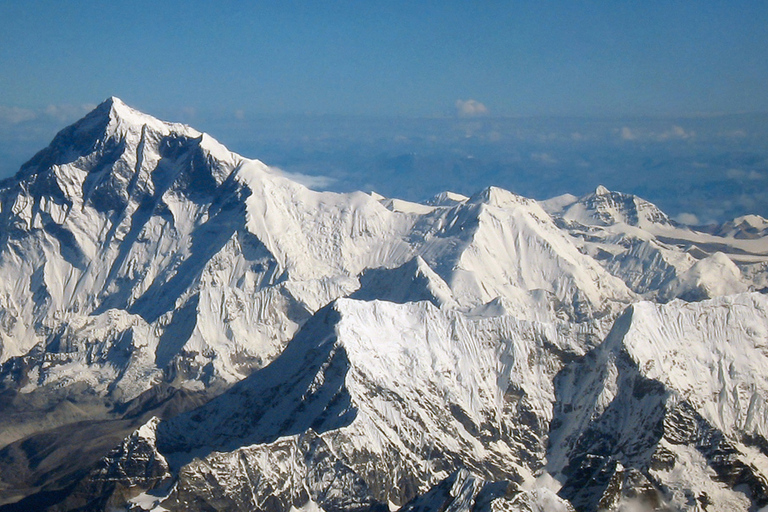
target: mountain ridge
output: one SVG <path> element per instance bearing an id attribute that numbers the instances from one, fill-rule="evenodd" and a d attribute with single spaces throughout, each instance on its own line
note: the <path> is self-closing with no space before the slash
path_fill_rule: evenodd
<path id="1" fill-rule="evenodd" d="M 111 98 L 60 134 L 0 187 L 0 445 L 0 491 L 14 487 L 19 506 L 57 497 L 47 510 L 119 507 L 147 510 L 265 509 L 276 512 L 317 507 L 327 511 L 413 507 L 428 510 L 620 510 L 638 494 L 662 507 L 686 507 L 685 495 L 724 506 L 733 498 L 736 511 L 763 504 L 765 472 L 755 447 L 766 441 L 764 427 L 752 429 L 711 412 L 751 407 L 757 426 L 768 386 L 735 363 L 744 363 L 723 340 L 737 340 L 760 374 L 766 308 L 759 288 L 768 282 L 768 238 L 705 233 L 677 224 L 646 200 L 600 187 L 591 195 L 540 202 L 491 186 L 468 197 L 445 193 L 422 205 L 370 194 L 314 192 L 261 162 L 232 153 L 213 138 L 184 125 L 160 121 Z M 85 458 L 61 439 L 74 429 L 95 439 Z M 696 375 L 666 367 L 674 357 L 689 358 L 709 380 L 697 388 Z M 12 480 L 11 474 L 35 475 L 27 452 L 55 470 L 37 480 Z M 700 351 L 731 357 L 739 385 L 729 388 L 728 372 Z M 653 440 L 632 432 L 637 413 L 645 411 Z M 599 444 L 599 437 L 624 440 L 630 455 Z M 693 318 L 712 328 L 690 338 L 678 325 L 697 326 Z M 56 450 L 35 454 L 23 447 L 40 446 L 49 438 Z M 103 449 L 119 433 L 129 436 L 111 451 Z M 750 492 L 723 490 L 727 482 L 741 482 Z M 679 478 L 663 468 L 671 464 L 686 472 Z M 691 421 L 701 426 L 693 433 L 680 430 Z M 723 384 L 720 401 L 709 400 Z"/>

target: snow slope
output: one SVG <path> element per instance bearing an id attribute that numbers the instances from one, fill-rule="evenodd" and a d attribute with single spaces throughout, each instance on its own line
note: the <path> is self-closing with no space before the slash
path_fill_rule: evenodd
<path id="1" fill-rule="evenodd" d="M 7 229 L 0 259 L 0 308 L 3 360 L 26 354 L 33 346 L 42 346 L 58 363 L 54 372 L 40 360 L 32 384 L 60 383 L 67 364 L 103 388 L 115 384 L 114 377 L 125 373 L 128 366 L 138 366 L 148 379 L 134 379 L 129 394 L 134 396 L 162 377 L 206 384 L 218 380 L 234 382 L 273 358 L 302 322 L 320 306 L 357 288 L 356 274 L 368 266 L 402 262 L 411 251 L 396 235 L 408 225 L 408 219 L 392 213 L 362 193 L 348 196 L 317 194 L 273 172 L 265 165 L 233 155 L 209 137 L 184 126 L 164 123 L 134 111 L 113 97 L 77 124 L 60 133 L 49 148 L 37 155 L 2 189 L 2 220 Z M 123 338 L 133 336 L 135 344 L 118 349 L 104 346 L 94 355 L 86 333 L 77 332 L 90 315 L 106 315 L 103 329 L 114 333 L 127 325 L 119 315 L 139 317 L 146 325 L 141 336 L 123 332 Z M 63 349 L 57 338 L 86 337 L 82 343 L 71 342 Z"/>

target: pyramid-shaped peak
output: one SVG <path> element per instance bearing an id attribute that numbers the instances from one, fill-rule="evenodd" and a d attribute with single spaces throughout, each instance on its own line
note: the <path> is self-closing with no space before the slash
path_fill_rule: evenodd
<path id="1" fill-rule="evenodd" d="M 111 114 L 118 117 L 123 117 L 136 115 L 147 116 L 147 114 L 144 114 L 136 110 L 129 106 L 119 98 L 115 96 L 111 96 L 103 102 L 108 107 Z"/>
<path id="2" fill-rule="evenodd" d="M 469 200 L 470 202 L 479 203 L 477 202 L 503 207 L 524 204 L 530 204 L 534 202 L 533 200 L 524 197 L 502 188 L 494 186 L 490 186 L 485 189 L 473 195 Z"/>
<path id="3" fill-rule="evenodd" d="M 634 226 L 647 226 L 654 224 L 668 225 L 672 222 L 657 206 L 633 194 L 616 191 L 611 191 L 599 184 L 594 193 L 585 195 L 572 205 L 568 206 L 563 215 L 567 220 L 574 220 L 586 225 L 600 225 L 607 226 L 622 223 Z"/>
<path id="4" fill-rule="evenodd" d="M 89 118 L 103 120 L 107 125 L 113 129 L 120 127 L 124 129 L 133 130 L 141 129 L 142 127 L 147 126 L 160 133 L 167 133 L 172 132 L 179 133 L 193 137 L 197 137 L 201 135 L 200 133 L 188 126 L 181 124 L 162 121 L 148 114 L 142 112 L 128 105 L 122 100 L 115 96 L 111 96 L 104 101 L 83 119 Z"/>
<path id="5" fill-rule="evenodd" d="M 409 302 L 428 301 L 438 307 L 444 306 L 455 307 L 456 303 L 450 288 L 445 282 L 429 265 L 421 256 L 418 255 L 396 268 L 387 268 L 367 269 L 360 279 L 361 287 L 350 297 L 355 299 L 364 301 L 379 300 L 403 304 Z"/>
<path id="6" fill-rule="evenodd" d="M 118 97 L 114 96 L 110 96 L 98 106 L 104 106 L 110 109 L 117 108 L 131 108 Z"/>
<path id="7" fill-rule="evenodd" d="M 750 214 L 738 217 L 733 220 L 734 225 L 744 225 L 756 228 L 760 228 L 762 229 L 768 227 L 768 219 L 755 214 Z"/>
<path id="8" fill-rule="evenodd" d="M 161 141 L 167 138 L 197 140 L 226 159 L 230 158 L 229 152 L 220 148 L 218 143 L 209 138 L 204 141 L 201 133 L 186 125 L 166 122 L 132 108 L 117 97 L 113 96 L 106 99 L 82 118 L 58 132 L 49 145 L 24 164 L 17 175 L 18 179 L 27 179 L 47 170 L 72 163 L 83 157 L 88 161 L 80 164 L 84 168 L 102 169 L 99 162 L 109 162 L 107 166 L 112 167 L 118 154 L 137 154 L 138 148 L 143 147 L 142 151 L 150 149 L 149 153 L 160 151 Z M 129 168 L 135 164 L 127 164 Z"/>
<path id="9" fill-rule="evenodd" d="M 432 206 L 455 206 L 462 203 L 466 202 L 469 198 L 461 194 L 449 191 L 444 191 L 427 200 L 425 204 Z"/>
<path id="10" fill-rule="evenodd" d="M 140 115 L 150 117 L 134 109 L 129 106 L 119 98 L 115 96 L 111 96 L 98 105 L 93 111 L 86 115 L 86 117 L 98 117 L 103 119 L 108 117 L 114 119 L 134 116 L 135 115 Z"/>

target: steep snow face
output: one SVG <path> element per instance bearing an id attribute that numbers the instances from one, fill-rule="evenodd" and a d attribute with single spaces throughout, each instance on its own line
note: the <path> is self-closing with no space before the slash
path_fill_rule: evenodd
<path id="1" fill-rule="evenodd" d="M 766 341 L 768 337 L 768 300 L 761 294 L 744 294 L 691 304 L 676 301 L 663 306 L 645 302 L 634 304 L 618 321 L 605 343 L 562 372 L 556 381 L 557 403 L 549 452 L 549 471 L 560 472 L 564 485 L 560 493 L 579 509 L 609 508 L 629 498 L 621 492 L 644 496 L 645 502 L 665 503 L 674 509 L 693 507 L 695 503 L 706 504 L 717 510 L 743 510 L 768 504 L 768 457 L 764 451 L 768 421 L 768 390 Z"/>
<path id="2" fill-rule="evenodd" d="M 208 137 L 185 126 L 165 123 L 135 111 L 113 97 L 79 122 L 59 133 L 50 146 L 34 157 L 0 192 L 0 217 L 5 228 L 0 259 L 0 331 L 3 360 L 26 353 L 35 345 L 43 348 L 37 361 L 33 361 L 29 385 L 62 384 L 82 378 L 102 390 L 121 389 L 123 398 L 131 398 L 162 378 L 158 368 L 166 370 L 166 378 L 234 381 L 274 356 L 308 314 L 283 286 L 265 290 L 265 285 L 277 284 L 281 277 L 279 263 L 259 239 L 247 230 L 245 198 L 252 193 L 235 179 L 245 162 Z"/>
<path id="3" fill-rule="evenodd" d="M 622 282 L 609 274 L 592 259 L 580 253 L 575 247 L 572 240 L 555 225 L 551 218 L 536 202 L 492 186 L 455 207 L 424 218 L 413 230 L 423 239 L 418 250 L 422 256 L 450 286 L 459 304 L 474 307 L 488 302 L 498 297 L 504 297 L 516 308 L 514 314 L 531 318 L 552 318 L 556 316 L 579 318 L 599 316 L 608 312 L 619 302 L 629 302 L 633 295 Z"/>
<path id="4" fill-rule="evenodd" d="M 438 194 L 426 202 L 427 205 L 436 206 L 451 207 L 466 202 L 469 198 L 466 196 L 456 193 L 448 191 L 445 191 Z"/>
<path id="5" fill-rule="evenodd" d="M 140 310 L 141 298 L 149 299 L 148 291 L 170 281 L 181 261 L 201 248 L 195 228 L 223 228 L 230 234 L 238 213 L 212 201 L 235 165 L 233 155 L 218 165 L 208 165 L 222 149 L 191 128 L 164 123 L 130 109 L 116 99 L 109 100 L 79 122 L 61 132 L 47 149 L 37 154 L 2 191 L 2 223 L 8 227 L 0 263 L 4 276 L 16 275 L 16 279 L 2 279 L 4 307 L 19 320 L 10 328 L 16 348 L 8 335 L 4 340 L 5 357 L 23 351 L 73 314 L 88 313 L 101 306 Z M 162 315 L 164 307 L 173 308 L 174 304 L 165 298 L 152 314 L 139 310 L 145 318 Z M 221 244 L 227 240 L 208 236 L 207 242 Z M 34 297 L 29 303 L 15 303 L 30 294 Z"/>
<path id="6" fill-rule="evenodd" d="M 413 255 L 410 246 L 401 239 L 414 222 L 414 216 L 390 211 L 369 195 L 363 193 L 341 194 L 315 192 L 287 179 L 270 177 L 268 167 L 254 161 L 244 164 L 239 173 L 238 179 L 247 186 L 251 193 L 246 200 L 247 210 L 247 227 L 278 257 L 280 265 L 287 270 L 290 278 L 297 281 L 336 277 L 340 275 L 355 276 L 367 268 L 402 264 Z"/>
<path id="7" fill-rule="evenodd" d="M 660 381 L 690 403 L 704 418 L 726 434 L 737 432 L 768 437 L 768 412 L 765 401 L 768 396 L 768 352 L 768 298 L 759 294 L 746 294 L 729 297 L 724 297 L 698 304 L 674 303 L 664 307 L 645 302 L 634 305 L 631 329 L 624 337 L 624 345 L 648 378 Z"/>
<path id="8" fill-rule="evenodd" d="M 347 498 L 364 502 L 403 504 L 461 467 L 469 468 L 482 478 L 533 483 L 542 469 L 547 427 L 552 415 L 553 392 L 552 377 L 580 348 L 559 335 L 553 326 L 524 322 L 507 317 L 471 320 L 452 310 L 440 310 L 426 302 L 403 304 L 340 299 L 309 321 L 281 355 L 271 364 L 200 409 L 160 425 L 157 446 L 180 469 L 175 499 L 162 505 L 173 509 L 195 499 L 210 500 L 210 486 L 261 489 L 266 481 L 287 482 L 276 495 L 282 504 L 305 505 L 308 496 L 325 508 L 314 475 L 324 474 L 323 482 L 352 481 L 359 493 L 347 491 Z M 234 462 L 244 457 L 248 459 L 247 472 Z M 264 491 L 235 495 L 264 496 Z"/>

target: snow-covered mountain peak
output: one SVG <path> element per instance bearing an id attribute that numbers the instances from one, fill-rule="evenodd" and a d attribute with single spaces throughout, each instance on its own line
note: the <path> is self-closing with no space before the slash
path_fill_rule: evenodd
<path id="1" fill-rule="evenodd" d="M 426 201 L 426 204 L 432 206 L 446 206 L 451 207 L 466 202 L 469 198 L 461 194 L 449 191 L 443 191 L 432 198 Z"/>
<path id="2" fill-rule="evenodd" d="M 399 267 L 392 269 L 369 269 L 360 276 L 361 287 L 351 297 L 364 300 L 383 300 L 398 303 L 416 302 L 426 300 L 437 306 L 455 307 L 457 305 L 450 288 L 445 282 L 424 260 L 420 255 L 416 256 Z"/>
<path id="3" fill-rule="evenodd" d="M 741 225 L 744 224 L 754 228 L 765 229 L 768 225 L 768 220 L 763 217 L 758 215 L 750 214 L 751 215 L 746 215 L 735 218 L 733 222 L 737 225 Z"/>
<path id="4" fill-rule="evenodd" d="M 223 154 L 221 146 L 210 138 L 183 124 L 165 122 L 131 108 L 117 98 L 111 97 L 102 103 L 80 120 L 60 131 L 48 146 L 39 152 L 21 168 L 16 178 L 23 188 L 38 197 L 45 197 L 56 202 L 78 203 L 78 196 L 86 200 L 96 183 L 104 184 L 105 179 L 120 188 L 128 189 L 131 181 L 145 181 L 149 174 L 141 169 L 151 171 L 161 158 L 175 159 L 197 147 L 205 147 L 218 154 Z M 93 174 L 94 178 L 86 179 Z"/>
<path id="5" fill-rule="evenodd" d="M 582 199 L 566 195 L 541 203 L 492 186 L 468 198 L 448 191 L 425 204 L 361 193 L 313 192 L 278 169 L 233 153 L 208 135 L 140 113 L 113 97 L 64 131 L 0 188 L 0 441 L 15 445 L 0 449 L 0 511 L 9 488 L 19 497 L 40 492 L 67 498 L 49 510 L 98 509 L 86 502 L 160 510 L 378 511 L 414 500 L 401 511 L 561 510 L 607 510 L 634 492 L 677 503 L 714 503 L 710 510 L 754 510 L 768 504 L 768 431 L 766 389 L 766 296 L 736 295 L 694 305 L 683 302 L 765 287 L 768 256 L 763 240 L 726 239 L 675 225 L 650 202 L 600 186 Z M 735 229 L 761 229 L 766 219 L 750 216 L 735 220 Z M 15 509 L 35 510 L 40 494 Z M 107 454 L 113 434 L 127 440 Z M 641 298 L 672 301 L 666 305 L 636 303 Z M 745 506 L 723 507 L 735 499 Z"/>
<path id="6" fill-rule="evenodd" d="M 690 301 L 697 301 L 708 298 L 739 293 L 747 291 L 747 286 L 742 278 L 741 272 L 734 262 L 721 252 L 716 252 L 711 255 L 699 260 L 686 271 L 681 273 L 678 278 L 667 283 L 660 291 L 660 296 L 668 300 L 677 297 Z"/>
<path id="7" fill-rule="evenodd" d="M 593 260 L 580 253 L 571 239 L 558 228 L 553 220 L 536 201 L 496 187 L 489 187 L 469 199 L 466 203 L 456 207 L 457 211 L 473 212 L 476 227 L 456 266 L 456 271 L 450 279 L 446 279 L 461 303 L 475 307 L 501 296 L 511 300 L 510 304 L 529 304 L 515 313 L 533 318 L 542 311 L 541 305 L 548 303 L 557 310 L 569 310 L 571 314 L 591 316 L 606 307 L 606 301 L 630 301 L 632 295 L 623 283 L 607 273 Z M 530 301 L 536 302 L 537 306 L 530 306 Z"/>
<path id="8" fill-rule="evenodd" d="M 132 108 L 116 97 L 110 97 L 95 108 L 80 120 L 59 132 L 48 149 L 52 147 L 62 149 L 68 146 L 70 149 L 79 150 L 81 157 L 97 149 L 109 149 L 110 142 L 131 145 L 139 144 L 141 135 L 146 131 L 152 132 L 158 137 L 174 135 L 192 138 L 198 138 L 203 134 L 184 124 L 166 122 Z"/>
<path id="9" fill-rule="evenodd" d="M 564 194 L 547 199 L 538 201 L 541 206 L 549 213 L 552 215 L 561 215 L 566 209 L 566 208 L 572 205 L 578 201 L 579 197 L 569 193 Z"/>
<path id="10" fill-rule="evenodd" d="M 229 151 L 213 139 L 185 125 L 168 123 L 134 110 L 115 98 L 110 98 L 79 121 L 59 132 L 49 145 L 23 166 L 15 178 L 5 183 L 7 192 L 0 209 L 10 222 L 25 230 L 54 225 L 63 226 L 67 219 L 72 220 L 66 230 L 72 232 L 83 231 L 74 237 L 82 246 L 83 238 L 90 239 L 88 244 L 98 246 L 109 240 L 101 239 L 107 231 L 117 234 L 129 231 L 137 213 L 146 211 L 152 205 L 166 209 L 178 220 L 181 212 L 174 208 L 175 196 L 183 196 L 197 203 L 210 201 L 215 193 L 234 170 L 241 165 L 243 159 Z M 95 218 L 109 212 L 118 215 L 109 219 Z M 116 231 L 115 222 L 124 226 Z"/>
<path id="11" fill-rule="evenodd" d="M 6 246 L 0 249 L 0 271 L 16 278 L 0 282 L 0 301 L 6 314 L 18 319 L 13 328 L 2 329 L 2 358 L 22 354 L 32 346 L 47 339 L 63 320 L 82 314 L 96 314 L 112 309 L 129 310 L 152 323 L 190 299 L 197 305 L 195 289 L 210 258 L 225 248 L 245 220 L 243 198 L 251 194 L 245 185 L 228 179 L 246 162 L 210 137 L 182 124 L 167 123 L 132 109 L 117 98 L 109 98 L 79 121 L 60 131 L 49 145 L 23 166 L 19 173 L 0 187 L 0 220 L 6 233 Z M 17 299 L 25 288 L 36 294 L 37 300 Z M 266 168 L 261 162 L 247 161 L 255 168 Z M 241 248 L 231 248 L 233 262 Z M 161 330 L 169 323 L 167 317 L 162 323 Z M 157 305 L 157 294 L 164 297 Z"/>
<path id="12" fill-rule="evenodd" d="M 539 203 L 556 219 L 557 225 L 579 240 L 580 250 L 596 259 L 612 274 L 619 277 L 635 292 L 664 301 L 677 297 L 694 300 L 766 288 L 764 275 L 768 253 L 768 221 L 756 215 L 743 216 L 720 226 L 711 226 L 704 232 L 674 222 L 655 205 L 634 195 L 611 191 L 600 185 L 594 192 L 577 199 L 566 194 Z"/>
<path id="13" fill-rule="evenodd" d="M 522 448 L 542 451 L 544 439 L 537 425 L 521 425 L 520 417 L 548 418 L 551 414 L 552 387 L 546 380 L 561 368 L 558 345 L 567 342 L 550 326 L 504 318 L 468 320 L 454 311 L 439 309 L 428 303 L 393 304 L 388 302 L 339 299 L 309 320 L 281 355 L 270 366 L 244 380 L 202 408 L 159 426 L 159 450 L 174 460 L 189 460 L 191 456 L 218 457 L 215 452 L 248 445 L 256 452 L 271 448 L 262 443 L 280 442 L 277 434 L 302 434 L 311 428 L 347 466 L 367 478 L 373 465 L 382 473 L 369 480 L 380 501 L 402 504 L 414 494 L 415 488 L 434 483 L 456 468 L 453 462 L 459 453 L 464 460 L 461 465 L 491 476 L 531 480 L 537 465 L 515 460 L 515 456 Z M 292 456 L 311 465 L 317 464 L 300 452 Z M 401 476 L 400 467 L 413 468 L 413 475 Z M 284 471 L 292 465 L 282 465 L 274 470 Z M 484 447 L 480 441 L 494 439 Z"/>
<path id="14" fill-rule="evenodd" d="M 594 194 L 596 195 L 594 196 L 601 196 L 608 195 L 611 193 L 609 189 L 602 185 L 598 185 L 595 190 Z"/>
<path id="15" fill-rule="evenodd" d="M 109 119 L 109 127 L 117 131 L 140 131 L 143 127 L 147 127 L 153 130 L 166 135 L 173 133 L 194 137 L 199 137 L 201 133 L 186 125 L 178 123 L 173 123 L 162 121 L 148 114 L 146 114 L 127 105 L 120 99 L 114 96 L 107 99 L 101 104 L 89 115 L 100 116 L 107 116 Z"/>
<path id="16" fill-rule="evenodd" d="M 134 109 L 123 102 L 120 98 L 114 96 L 110 96 L 95 109 L 98 111 L 106 111 L 110 118 L 116 121 L 119 120 L 123 120 L 129 123 L 139 125 L 144 124 L 141 118 L 149 118 L 154 119 L 153 117 Z"/>
<path id="17" fill-rule="evenodd" d="M 621 223 L 640 227 L 651 224 L 671 225 L 669 218 L 653 204 L 634 195 L 611 191 L 601 185 L 596 188 L 595 192 L 582 197 L 578 202 L 567 209 L 564 215 L 566 219 L 578 221 L 588 225 L 609 225 Z"/>
<path id="18" fill-rule="evenodd" d="M 719 226 L 714 233 L 719 236 L 745 240 L 762 238 L 768 236 L 768 220 L 758 215 L 744 215 L 727 222 Z"/>
<path id="19" fill-rule="evenodd" d="M 522 205 L 532 205 L 536 203 L 534 200 L 516 194 L 510 191 L 495 186 L 491 186 L 471 196 L 468 200 L 469 203 L 481 203 L 493 206 L 504 207 L 514 207 Z"/>

